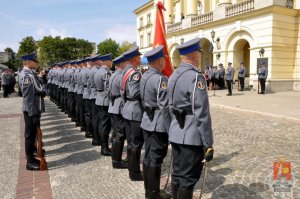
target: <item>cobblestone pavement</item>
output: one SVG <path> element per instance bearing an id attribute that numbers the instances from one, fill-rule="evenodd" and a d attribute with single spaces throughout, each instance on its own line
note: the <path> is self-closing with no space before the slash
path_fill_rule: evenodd
<path id="1" fill-rule="evenodd" d="M 18 175 L 19 161 L 20 139 L 19 140 L 20 132 L 20 122 L 21 98 L 2 98 L 0 101 L 0 147 L 0 198 L 10 199 L 11 198 L 15 198 L 16 194 L 17 177 Z"/>
<path id="2" fill-rule="evenodd" d="M 283 157 L 287 160 L 292 162 L 292 168 L 296 178 L 292 192 L 288 193 L 284 198 L 300 198 L 299 168 L 300 158 L 300 125 L 291 123 L 287 121 L 270 118 L 256 118 L 255 115 L 236 112 L 231 112 L 212 108 L 212 114 L 215 144 L 215 159 L 209 165 L 207 179 L 204 188 L 204 198 L 236 198 L 240 199 L 245 198 L 249 199 L 270 198 L 276 198 L 271 189 L 270 181 L 272 174 L 273 162 L 277 161 L 279 157 Z M 112 170 L 110 157 L 102 157 L 100 154 L 100 148 L 91 146 L 91 140 L 84 138 L 84 134 L 62 113 L 58 112 L 55 105 L 47 101 L 47 113 L 43 115 L 42 124 L 44 138 L 50 177 L 54 198 L 131 198 L 143 198 L 144 194 L 142 182 L 131 182 L 128 178 L 128 174 L 127 170 Z M 163 182 L 165 182 L 167 172 L 170 159 L 170 153 L 165 159 L 163 173 Z M 202 177 L 195 189 L 194 194 L 195 198 L 199 195 L 199 191 L 202 181 Z"/>

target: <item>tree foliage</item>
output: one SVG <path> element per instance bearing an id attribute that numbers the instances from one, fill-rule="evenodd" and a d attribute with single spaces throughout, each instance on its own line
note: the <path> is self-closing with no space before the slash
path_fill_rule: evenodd
<path id="1" fill-rule="evenodd" d="M 38 47 L 36 42 L 32 36 L 27 36 L 29 37 L 25 37 L 20 43 L 20 46 L 17 54 L 19 57 L 25 54 L 30 54 L 28 53 L 36 52 Z"/>
<path id="2" fill-rule="evenodd" d="M 51 64 L 55 62 L 59 62 L 67 60 L 71 60 L 80 59 L 91 55 L 93 51 L 94 47 L 93 46 L 89 41 L 82 39 L 71 38 L 69 37 L 62 39 L 59 37 L 45 36 L 42 40 L 38 42 L 39 50 L 39 56 L 41 64 L 45 66 Z"/>
<path id="3" fill-rule="evenodd" d="M 113 41 L 110 37 L 109 39 L 107 39 L 99 43 L 97 47 L 98 49 L 98 54 L 104 55 L 107 54 L 112 53 L 113 58 L 114 58 L 120 55 L 119 51 L 119 47 L 118 43 L 114 40 Z"/>
<path id="4" fill-rule="evenodd" d="M 120 56 L 122 54 L 131 48 L 135 47 L 134 46 L 134 43 L 131 43 L 127 41 L 123 41 L 119 47 L 119 51 L 118 49 Z"/>

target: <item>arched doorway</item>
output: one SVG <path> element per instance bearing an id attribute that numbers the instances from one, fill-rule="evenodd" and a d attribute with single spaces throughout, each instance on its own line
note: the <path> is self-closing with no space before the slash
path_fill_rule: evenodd
<path id="1" fill-rule="evenodd" d="M 235 75 L 237 79 L 237 70 L 239 66 L 241 61 L 243 61 L 246 69 L 246 77 L 249 77 L 250 71 L 250 45 L 248 41 L 244 39 L 239 39 L 235 44 L 233 50 L 233 65 L 235 68 L 236 73 Z"/>
<path id="2" fill-rule="evenodd" d="M 208 39 L 204 38 L 201 38 L 200 44 L 203 51 L 202 54 L 201 63 L 201 67 L 200 69 L 203 73 L 204 71 L 206 66 L 209 65 L 213 65 L 213 54 L 211 51 L 210 53 L 211 43 Z"/>

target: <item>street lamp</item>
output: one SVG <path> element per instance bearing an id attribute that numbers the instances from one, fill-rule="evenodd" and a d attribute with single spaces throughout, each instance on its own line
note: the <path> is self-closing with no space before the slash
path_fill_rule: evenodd
<path id="1" fill-rule="evenodd" d="M 213 42 L 216 43 L 217 49 L 220 49 L 221 48 L 220 43 L 220 38 L 218 37 L 215 42 L 215 39 L 214 41 L 216 33 L 215 32 L 213 29 L 211 32 L 211 37 Z"/>
<path id="2" fill-rule="evenodd" d="M 259 52 L 260 57 L 264 57 L 265 49 L 263 47 Z"/>
<path id="3" fill-rule="evenodd" d="M 184 38 L 180 38 L 182 39 L 180 40 L 182 45 L 184 42 Z"/>

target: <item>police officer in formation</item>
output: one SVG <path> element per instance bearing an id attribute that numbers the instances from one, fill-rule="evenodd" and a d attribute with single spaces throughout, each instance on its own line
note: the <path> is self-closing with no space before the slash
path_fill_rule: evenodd
<path id="1" fill-rule="evenodd" d="M 90 115 L 90 121 L 86 121 L 90 124 L 87 125 L 91 125 L 91 129 L 93 136 L 92 145 L 95 146 L 101 146 L 100 135 L 98 135 L 98 130 L 97 105 L 95 104 L 97 95 L 97 92 L 95 82 L 95 75 L 99 69 L 101 65 L 100 55 L 96 55 L 96 56 L 91 58 L 91 65 L 92 67 L 89 72 L 89 82 L 88 84 L 90 89 L 90 93 L 89 100 L 90 104 L 88 108 Z"/>
<path id="2" fill-rule="evenodd" d="M 207 88 L 206 82 L 204 77 L 197 68 L 199 67 L 202 53 L 199 38 L 195 38 L 182 44 L 177 47 L 181 56 L 181 64 L 173 73 L 170 78 L 168 84 L 168 94 L 169 106 L 171 117 L 171 124 L 169 130 L 169 140 L 172 146 L 173 162 L 172 185 L 172 194 L 174 199 L 193 199 L 193 189 L 195 185 L 200 178 L 203 165 L 202 160 L 210 161 L 213 157 L 213 140 L 211 120 L 209 106 Z"/>
<path id="3" fill-rule="evenodd" d="M 36 147 L 35 144 L 37 129 L 40 125 L 40 121 L 41 113 L 43 110 L 42 103 L 42 99 L 45 95 L 45 92 L 43 90 L 35 71 L 38 67 L 38 63 L 37 58 L 35 53 L 22 56 L 22 61 L 24 66 L 22 71 L 20 73 L 19 82 L 23 97 L 22 109 L 24 117 L 25 125 L 25 151 L 27 160 L 26 169 L 29 170 L 40 170 L 40 162 L 34 156 L 34 151 L 36 151 Z"/>
<path id="4" fill-rule="evenodd" d="M 116 133 L 116 137 L 112 140 L 112 164 L 113 168 L 118 169 L 123 169 L 128 168 L 128 164 L 124 161 L 122 159 L 122 155 L 124 146 L 124 142 L 126 138 L 125 128 L 124 124 L 124 120 L 121 113 L 122 105 L 121 91 L 122 73 L 126 65 L 126 61 L 123 55 L 121 55 L 113 60 L 116 69 L 114 75 L 113 73 L 109 81 L 109 89 L 110 99 L 108 112 L 111 116 L 111 121 L 112 127 Z"/>
<path id="5" fill-rule="evenodd" d="M 240 65 L 238 69 L 238 78 L 240 87 L 239 89 L 238 87 L 239 91 L 243 91 L 244 89 L 244 83 L 246 72 L 246 70 L 244 66 L 244 62 L 240 62 Z"/>
<path id="6" fill-rule="evenodd" d="M 171 198 L 160 191 L 161 166 L 168 150 L 168 135 L 171 119 L 168 107 L 168 95 L 167 97 L 168 79 L 162 72 L 165 67 L 164 46 L 158 46 L 144 55 L 147 59 L 150 66 L 149 70 L 144 73 L 141 79 L 140 86 L 140 93 L 144 110 L 141 126 L 143 132 L 145 143 L 145 154 L 143 162 L 143 170 L 145 193 L 145 197 L 150 199 Z"/>
<path id="7" fill-rule="evenodd" d="M 109 94 L 108 89 L 109 91 L 109 80 L 111 76 L 112 60 L 112 54 L 108 54 L 100 57 L 101 61 L 102 61 L 102 65 L 96 73 L 94 77 L 94 80 L 96 87 L 97 94 L 95 103 L 97 106 L 98 122 L 97 120 L 98 126 L 98 135 L 100 135 L 101 145 L 101 155 L 106 156 L 111 156 L 111 151 L 108 144 L 109 134 L 111 127 L 110 115 L 108 114 L 109 100 L 110 102 Z"/>
<path id="8" fill-rule="evenodd" d="M 226 70 L 225 78 L 227 85 L 228 92 L 227 96 L 232 96 L 232 85 L 234 77 L 234 68 L 232 67 L 232 63 L 230 62 L 228 62 L 228 66 Z"/>
<path id="9" fill-rule="evenodd" d="M 259 72 L 258 76 L 259 82 L 261 88 L 261 92 L 258 93 L 261 94 L 265 94 L 265 85 L 268 74 L 268 70 L 266 66 L 265 62 L 261 62 L 259 69 L 259 71 L 257 72 Z"/>
<path id="10" fill-rule="evenodd" d="M 143 115 L 143 107 L 140 95 L 140 82 L 142 74 L 137 68 L 141 63 L 140 53 L 138 47 L 134 47 L 123 54 L 126 61 L 126 66 L 122 73 L 121 87 L 123 103 L 122 115 L 124 119 L 125 129 L 127 140 L 127 145 L 129 178 L 133 181 L 143 181 L 142 173 L 140 167 L 141 149 L 144 142 L 142 130 L 140 126 Z"/>
<path id="11" fill-rule="evenodd" d="M 145 193 L 145 198 L 170 198 L 170 196 L 160 190 L 161 166 L 168 150 L 168 143 L 171 142 L 173 158 L 172 191 L 173 198 L 186 199 L 191 199 L 194 187 L 200 177 L 203 165 L 202 160 L 209 161 L 213 158 L 213 140 L 206 81 L 204 77 L 197 69 L 200 65 L 201 55 L 200 39 L 196 38 L 177 47 L 182 57 L 180 67 L 173 73 L 169 80 L 162 72 L 165 66 L 163 46 L 159 46 L 145 54 L 151 68 L 143 74 L 137 69 L 140 64 L 140 53 L 138 47 L 134 47 L 112 61 L 112 54 L 98 55 L 82 60 L 53 64 L 47 78 L 50 85 L 50 99 L 62 108 L 62 99 L 67 99 L 66 111 L 72 119 L 85 132 L 87 137 L 93 136 L 92 145 L 101 146 L 101 155 L 106 156 L 112 156 L 112 166 L 116 169 L 123 169 L 128 168 L 130 181 L 144 181 Z M 112 150 L 109 150 L 108 139 L 111 128 L 116 132 L 116 136 L 112 141 Z M 145 154 L 143 162 L 143 174 L 140 167 L 141 150 L 145 140 Z M 122 160 L 125 138 L 127 142 L 127 155 L 128 161 Z M 112 62 L 117 70 L 112 74 Z M 62 90 L 63 85 L 66 91 Z M 62 68 L 66 65 L 66 69 Z"/>

